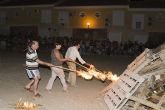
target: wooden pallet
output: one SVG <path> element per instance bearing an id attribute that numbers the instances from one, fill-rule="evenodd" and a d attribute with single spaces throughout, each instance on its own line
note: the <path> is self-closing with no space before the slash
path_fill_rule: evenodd
<path id="1" fill-rule="evenodd" d="M 130 74 L 125 72 L 121 75 L 119 80 L 114 84 L 112 86 L 110 90 L 108 90 L 108 92 L 104 95 L 104 99 L 110 110 L 120 110 L 123 106 L 133 94 L 137 89 L 143 82 L 146 79 L 142 78 L 136 74 Z"/>
<path id="2" fill-rule="evenodd" d="M 153 110 L 165 110 L 165 109 L 160 105 L 165 104 L 165 93 L 164 95 L 160 97 L 155 95 L 154 97 L 158 99 L 159 99 L 159 103 L 153 103 L 147 100 L 145 96 L 146 94 L 147 84 L 145 84 L 152 76 L 161 75 L 159 74 L 165 73 L 165 43 L 161 48 L 157 48 L 157 50 L 153 50 L 145 49 L 145 51 L 136 58 L 132 63 L 128 65 L 127 69 L 121 74 L 119 79 L 118 81 L 113 83 L 108 86 L 103 90 L 104 94 L 104 98 L 105 102 L 109 108 L 109 110 L 151 110 L 146 108 L 146 107 L 150 108 Z M 134 93 L 138 91 L 139 90 L 142 92 L 137 95 L 139 96 L 135 96 Z M 129 101 L 133 101 L 135 103 L 131 105 L 128 104 Z M 133 107 L 128 107 L 127 105 L 132 106 Z M 142 108 L 139 107 L 144 107 Z"/>

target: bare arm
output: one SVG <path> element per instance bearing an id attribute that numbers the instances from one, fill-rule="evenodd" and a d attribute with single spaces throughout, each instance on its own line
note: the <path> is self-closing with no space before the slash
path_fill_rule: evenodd
<path id="1" fill-rule="evenodd" d="M 58 61 L 63 62 L 68 61 L 70 59 L 64 58 L 63 58 L 59 52 L 60 51 L 55 51 L 53 52 L 55 57 Z"/>
<path id="2" fill-rule="evenodd" d="M 50 67 L 55 65 L 53 65 L 53 64 L 45 62 L 39 59 L 37 59 L 36 62 L 42 65 L 45 65 Z"/>

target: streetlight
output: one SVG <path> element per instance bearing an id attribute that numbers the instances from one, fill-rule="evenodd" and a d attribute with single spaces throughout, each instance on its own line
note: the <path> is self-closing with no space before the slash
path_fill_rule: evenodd
<path id="1" fill-rule="evenodd" d="M 91 23 L 89 22 L 87 22 L 87 23 L 88 29 Z"/>

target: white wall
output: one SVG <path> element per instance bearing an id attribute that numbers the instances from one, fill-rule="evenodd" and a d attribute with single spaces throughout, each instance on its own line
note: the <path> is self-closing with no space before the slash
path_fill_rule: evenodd
<path id="1" fill-rule="evenodd" d="M 137 41 L 142 43 L 146 43 L 148 39 L 148 35 L 146 34 L 138 34 L 134 36 L 134 41 Z"/>
<path id="2" fill-rule="evenodd" d="M 51 32 L 47 29 L 52 27 L 48 25 L 40 25 L 39 24 L 38 29 L 39 36 L 44 37 L 44 36 L 49 37 L 50 37 Z"/>
<path id="3" fill-rule="evenodd" d="M 121 42 L 122 38 L 122 32 L 109 32 L 108 34 L 108 38 L 111 42 L 116 41 Z"/>

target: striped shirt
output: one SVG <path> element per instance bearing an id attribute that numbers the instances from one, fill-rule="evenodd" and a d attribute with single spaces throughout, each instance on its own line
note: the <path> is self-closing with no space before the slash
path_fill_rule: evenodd
<path id="1" fill-rule="evenodd" d="M 26 68 L 30 70 L 33 70 L 38 69 L 38 63 L 35 61 L 39 58 L 38 57 L 36 50 L 32 50 L 31 48 L 28 48 L 28 50 L 26 54 Z"/>

